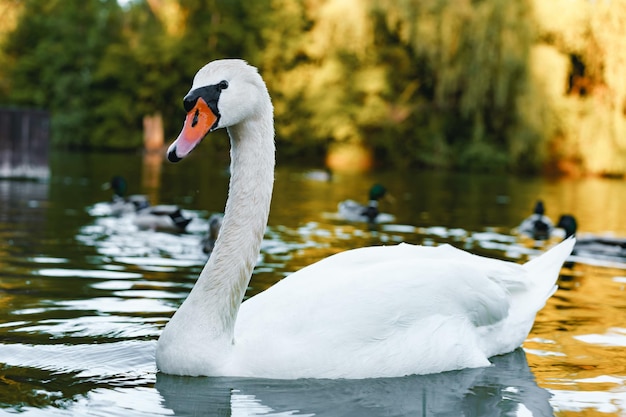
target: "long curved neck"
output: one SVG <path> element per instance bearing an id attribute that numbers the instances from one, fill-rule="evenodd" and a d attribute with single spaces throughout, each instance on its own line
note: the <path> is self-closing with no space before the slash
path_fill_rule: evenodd
<path id="1" fill-rule="evenodd" d="M 190 294 L 177 313 L 184 315 L 192 313 L 194 326 L 199 328 L 185 330 L 189 332 L 198 331 L 215 342 L 232 343 L 237 314 L 257 260 L 268 219 L 274 178 L 275 150 L 272 110 L 271 105 L 255 118 L 249 119 L 228 129 L 231 142 L 231 176 L 228 196 L 222 225 L 213 251 Z"/>
<path id="2" fill-rule="evenodd" d="M 267 102 L 256 115 L 228 129 L 231 143 L 231 174 L 229 192 L 221 228 L 212 253 L 189 295 L 171 319 L 160 337 L 166 340 L 175 340 L 177 346 L 194 345 L 199 349 L 212 351 L 214 355 L 226 355 L 234 341 L 234 331 L 237 314 L 257 260 L 268 220 L 274 182 L 274 170 L 275 152 L 272 107 L 268 95 Z"/>

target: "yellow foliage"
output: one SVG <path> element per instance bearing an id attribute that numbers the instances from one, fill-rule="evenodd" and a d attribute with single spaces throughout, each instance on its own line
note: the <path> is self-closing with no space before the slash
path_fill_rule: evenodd
<path id="1" fill-rule="evenodd" d="M 339 45 L 347 51 L 351 52 L 360 57 L 364 56 L 372 42 L 372 36 L 373 32 L 368 14 L 367 3 L 361 0 L 328 0 L 311 11 L 312 18 L 316 23 L 310 33 L 309 42 L 307 49 L 308 54 L 313 58 L 320 59 L 324 58 L 328 51 L 335 49 Z"/>
<path id="2" fill-rule="evenodd" d="M 531 50 L 529 65 L 533 84 L 551 100 L 551 104 L 558 98 L 563 96 L 567 90 L 567 80 L 570 69 L 569 57 L 558 50 L 556 47 L 545 44 L 536 44 Z"/>
<path id="3" fill-rule="evenodd" d="M 13 30 L 16 26 L 18 19 L 19 14 L 23 7 L 23 3 L 16 1 L 10 1 L 4 0 L 0 2 L 0 40 L 6 34 Z"/>
<path id="4" fill-rule="evenodd" d="M 547 39 L 558 47 L 577 53 L 583 52 L 587 45 L 589 34 L 589 14 L 592 7 L 591 1 L 587 0 L 533 0 L 534 4 L 534 12 L 536 17 L 536 21 L 542 38 Z"/>
<path id="5" fill-rule="evenodd" d="M 535 86 L 542 90 L 550 102 L 543 119 L 543 129 L 546 139 L 552 143 L 553 159 L 573 159 L 579 161 L 580 169 L 590 173 L 616 175 L 626 174 L 626 2 L 618 1 L 556 0 L 550 1 L 534 0 L 535 13 L 539 29 L 540 43 L 534 49 L 531 65 Z"/>
<path id="6" fill-rule="evenodd" d="M 175 37 L 179 37 L 184 33 L 186 16 L 184 10 L 181 6 L 179 1 L 175 0 L 146 0 L 154 14 L 156 15 L 163 25 L 168 35 Z"/>
<path id="7" fill-rule="evenodd" d="M 7 34 L 14 30 L 17 24 L 19 16 L 23 8 L 23 3 L 16 1 L 5 1 L 0 0 L 0 45 L 3 43 Z M 11 83 L 8 76 L 5 73 L 9 66 L 9 60 L 0 49 L 0 93 L 9 90 Z"/>

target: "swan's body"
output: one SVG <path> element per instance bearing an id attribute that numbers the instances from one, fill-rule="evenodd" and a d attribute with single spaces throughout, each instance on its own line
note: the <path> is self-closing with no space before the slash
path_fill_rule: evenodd
<path id="1" fill-rule="evenodd" d="M 575 240 L 569 239 L 542 256 L 522 266 L 517 264 L 475 256 L 446 245 L 436 248 L 407 245 L 365 248 L 343 252 L 295 272 L 269 289 L 241 303 L 252 273 L 268 218 L 273 179 L 274 155 L 272 105 L 264 83 L 254 68 L 239 60 L 214 61 L 199 71 L 184 102 L 188 115 L 183 130 L 168 152 L 170 161 L 178 161 L 192 150 L 208 131 L 227 126 L 231 141 L 232 173 L 229 194 L 221 230 L 213 252 L 190 294 L 164 329 L 157 346 L 157 366 L 162 372 L 185 375 L 243 376 L 281 378 L 358 378 L 422 374 L 489 365 L 489 357 L 514 350 L 524 341 L 533 324 L 536 313 L 555 290 L 555 282 L 563 262 L 570 252 Z"/>
<path id="2" fill-rule="evenodd" d="M 523 235 L 530 237 L 536 240 L 545 240 L 549 239 L 554 228 L 553 223 L 549 217 L 544 214 L 545 212 L 543 202 L 540 200 L 536 202 L 533 214 L 522 221 L 518 228 L 518 232 Z"/>

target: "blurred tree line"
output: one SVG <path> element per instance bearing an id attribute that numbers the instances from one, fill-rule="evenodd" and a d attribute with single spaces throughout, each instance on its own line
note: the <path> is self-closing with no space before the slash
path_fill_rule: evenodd
<path id="1" fill-rule="evenodd" d="M 176 136 L 184 118 L 181 102 L 196 71 L 209 60 L 238 56 L 260 68 L 274 100 L 280 158 L 323 158 L 335 148 L 347 144 L 367 150 L 378 163 L 400 166 L 490 171 L 592 173 L 622 176 L 626 171 L 626 1 L 553 0 L 252 0 L 131 0 L 122 6 L 115 0 L 0 0 L 0 105 L 47 108 L 52 112 L 53 146 L 83 149 L 137 149 L 143 146 L 144 122 L 162 119 L 166 139 Z"/>

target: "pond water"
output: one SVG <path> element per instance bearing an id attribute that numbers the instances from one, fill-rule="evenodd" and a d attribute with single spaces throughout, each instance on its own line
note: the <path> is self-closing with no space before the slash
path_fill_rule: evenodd
<path id="1" fill-rule="evenodd" d="M 180 164 L 163 163 L 161 156 L 65 153 L 53 152 L 49 182 L 0 181 L 0 413 L 51 416 L 95 416 L 214 415 L 225 416 L 286 415 L 311 416 L 626 416 L 626 261 L 576 257 L 563 268 L 558 292 L 547 303 L 522 349 L 495 359 L 492 367 L 424 376 L 360 380 L 307 380 L 286 381 L 243 378 L 185 378 L 158 374 L 154 362 L 154 351 L 160 331 L 191 288 L 206 259 L 201 247 L 210 213 L 223 211 L 228 182 L 227 159 L 200 149 Z M 450 173 L 391 171 L 354 175 L 335 175 L 331 182 L 312 180 L 303 167 L 278 165 L 270 222 L 247 297 L 267 288 L 295 270 L 338 251 L 361 246 L 406 242 L 428 245 L 449 243 L 478 254 L 522 262 L 544 250 L 545 246 L 513 234 L 513 228 L 530 213 L 537 197 L 543 199 L 548 213 L 555 221 L 562 212 L 577 216 L 580 232 L 626 237 L 626 181 L 602 179 L 557 180 Z M 111 197 L 101 186 L 114 175 L 125 176 L 131 192 L 147 194 L 154 203 L 180 204 L 193 219 L 184 235 L 137 230 L 128 219 L 102 216 L 102 203 Z M 365 200 L 367 190 L 375 181 L 385 185 L 395 200 L 381 203 L 382 211 L 393 215 L 390 221 L 369 229 L 365 224 L 341 222 L 334 215 L 338 202 L 347 198 Z"/>

